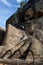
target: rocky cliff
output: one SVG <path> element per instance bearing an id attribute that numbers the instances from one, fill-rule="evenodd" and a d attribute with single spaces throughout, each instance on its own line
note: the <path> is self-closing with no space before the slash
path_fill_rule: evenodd
<path id="1" fill-rule="evenodd" d="M 28 64 L 29 65 L 29 63 L 33 63 L 31 64 L 34 65 L 39 65 L 36 63 L 39 63 L 41 65 L 43 64 L 43 1 L 41 0 L 36 0 L 39 1 L 35 3 L 36 11 L 34 14 L 32 7 L 28 8 L 28 11 L 27 9 L 25 13 L 24 12 L 25 10 L 20 8 L 17 10 L 17 12 L 12 15 L 6 22 L 6 31 L 1 29 L 0 30 L 0 34 L 1 38 L 0 36 L 0 44 L 1 42 L 0 46 L 1 44 L 0 49 L 0 58 L 5 59 L 5 58 L 8 59 L 19 59 L 23 61 L 28 63 Z M 23 18 L 22 16 L 23 13 Z M 24 8 L 26 8 L 25 6 Z M 3 62 L 4 64 L 4 61 Z"/>

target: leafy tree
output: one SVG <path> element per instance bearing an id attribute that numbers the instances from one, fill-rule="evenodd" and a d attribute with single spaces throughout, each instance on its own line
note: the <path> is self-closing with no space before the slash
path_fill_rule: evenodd
<path id="1" fill-rule="evenodd" d="M 20 7 L 22 8 L 26 3 L 27 2 L 23 1 L 20 3 Z"/>

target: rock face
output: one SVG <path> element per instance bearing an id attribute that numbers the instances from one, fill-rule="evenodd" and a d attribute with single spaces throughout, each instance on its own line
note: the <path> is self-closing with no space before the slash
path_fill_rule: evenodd
<path id="1" fill-rule="evenodd" d="M 36 7 L 37 11 L 42 11 L 43 13 L 43 0 L 38 0 L 40 1 L 36 3 Z"/>
<path id="2" fill-rule="evenodd" d="M 21 9 L 17 10 L 16 14 L 15 12 L 14 15 L 11 16 L 6 22 L 6 31 L 1 29 L 0 30 L 0 46 L 1 44 L 0 49 L 0 58 L 1 58 L 5 59 L 3 58 L 10 59 L 21 59 L 25 61 L 26 62 L 28 62 L 28 64 L 32 62 L 33 62 L 37 63 L 38 61 L 38 63 L 43 61 L 43 6 L 42 8 L 43 4 L 43 1 L 41 0 L 36 0 L 39 1 L 35 3 L 36 11 L 34 15 L 33 11 L 31 6 L 28 10 L 27 12 L 26 10 L 25 14 L 23 9 Z"/>
<path id="3" fill-rule="evenodd" d="M 10 47 L 14 46 L 15 47 L 20 41 L 23 37 L 24 35 L 25 37 L 25 32 L 21 30 L 16 28 L 10 24 L 9 24 L 7 29 L 6 38 L 5 42 L 7 46 L 8 45 Z M 11 43 L 10 41 L 11 39 Z"/>
<path id="4" fill-rule="evenodd" d="M 2 48 L 2 51 L 0 56 L 2 56 L 7 51 L 11 49 L 12 53 L 15 51 L 19 48 L 24 44 L 24 42 L 23 43 L 21 43 L 24 37 L 25 39 L 26 35 L 25 32 L 23 30 L 18 29 L 11 25 L 10 23 L 7 28 L 7 32 L 5 37 L 5 42 L 4 43 L 5 43 L 4 47 Z M 6 47 L 6 46 L 8 46 Z M 17 46 L 19 46 L 17 47 Z M 20 43 L 21 43 L 21 44 Z"/>

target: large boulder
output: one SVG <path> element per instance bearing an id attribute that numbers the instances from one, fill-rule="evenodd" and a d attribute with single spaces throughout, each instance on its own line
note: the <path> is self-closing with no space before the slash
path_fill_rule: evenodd
<path id="1" fill-rule="evenodd" d="M 23 59 L 24 60 L 25 59 L 26 61 L 29 61 L 32 62 L 34 60 L 35 62 L 38 62 L 42 60 L 41 56 L 43 57 L 42 51 L 43 52 L 43 50 L 42 50 L 42 45 L 41 42 L 35 38 L 31 36 L 28 37 L 28 39 L 26 41 L 25 45 L 24 45 L 25 47 L 24 48 L 22 48 L 23 50 L 22 51 L 24 50 L 23 54 L 20 56 L 20 59 Z M 26 43 L 28 46 L 27 46 L 27 49 L 26 49 Z M 30 54 L 29 52 L 31 52 Z M 33 58 L 33 56 L 35 57 Z M 26 50 L 25 49 L 26 49 Z M 22 52 L 21 53 L 22 53 Z M 30 57 L 29 57 L 30 56 Z"/>
<path id="2" fill-rule="evenodd" d="M 12 56 L 10 56 L 11 59 L 18 59 L 19 58 L 19 59 L 25 60 L 25 61 L 30 62 L 30 63 L 34 61 L 34 62 L 41 62 L 43 56 L 42 52 L 43 52 L 43 46 L 40 41 L 33 37 L 33 36 L 29 36 L 25 41 L 22 47 L 19 48 L 19 51 L 18 50 L 14 54 L 12 54 Z M 20 51 L 20 52 L 19 51 Z"/>
<path id="3" fill-rule="evenodd" d="M 5 46 L 4 44 L 2 51 L 1 49 L 0 56 L 1 56 L 7 51 L 10 49 L 12 50 L 12 53 L 21 47 L 24 43 L 24 42 L 21 44 L 20 44 L 24 37 L 25 39 L 26 35 L 25 32 L 21 30 L 16 28 L 13 26 L 9 24 L 6 31 L 5 42 L 4 40 Z M 13 50 L 13 48 L 14 48 L 14 49 Z"/>

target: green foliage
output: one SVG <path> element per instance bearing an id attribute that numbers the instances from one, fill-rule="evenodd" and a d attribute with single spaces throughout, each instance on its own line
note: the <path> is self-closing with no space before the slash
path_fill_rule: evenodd
<path id="1" fill-rule="evenodd" d="M 20 7 L 22 8 L 26 3 L 27 2 L 23 1 L 20 3 Z"/>

